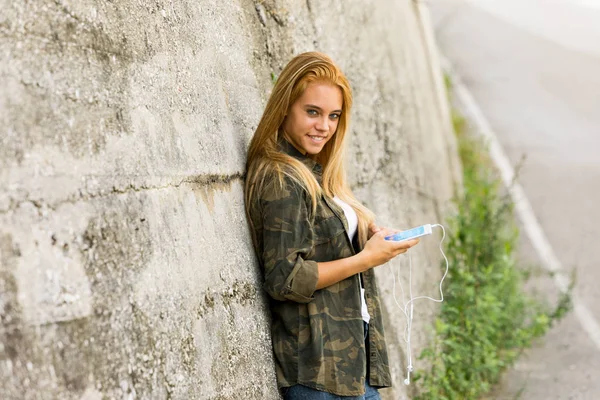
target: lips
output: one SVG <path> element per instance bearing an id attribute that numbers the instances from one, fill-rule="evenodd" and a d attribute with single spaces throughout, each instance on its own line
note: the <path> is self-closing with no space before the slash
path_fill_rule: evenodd
<path id="1" fill-rule="evenodd" d="M 326 137 L 324 136 L 320 136 L 308 135 L 309 138 L 313 141 L 317 143 L 323 142 L 324 141 Z"/>

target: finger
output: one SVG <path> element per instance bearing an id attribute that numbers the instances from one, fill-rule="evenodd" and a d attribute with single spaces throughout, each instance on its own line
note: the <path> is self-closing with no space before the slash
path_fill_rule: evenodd
<path id="1" fill-rule="evenodd" d="M 400 232 L 402 232 L 402 230 L 399 230 L 394 228 L 384 227 L 382 227 L 378 228 L 392 233 L 393 234 Z"/>
<path id="2" fill-rule="evenodd" d="M 420 239 L 416 238 L 418 239 L 414 239 L 408 240 L 405 242 L 410 246 L 408 247 L 412 247 L 414 246 L 420 242 Z"/>
<path id="3" fill-rule="evenodd" d="M 385 237 L 393 235 L 399 231 L 396 231 L 389 228 L 381 228 L 379 232 L 383 232 Z"/>
<path id="4" fill-rule="evenodd" d="M 398 250 L 397 250 L 394 257 L 398 255 L 406 253 L 408 250 L 407 248 L 403 248 Z"/>
<path id="5" fill-rule="evenodd" d="M 405 240 L 397 242 L 396 242 L 400 248 L 404 248 L 408 249 L 414 246 L 419 243 L 420 239 L 413 239 L 409 240 Z"/>
<path id="6" fill-rule="evenodd" d="M 413 243 L 412 239 L 411 241 L 405 240 L 406 241 L 392 242 L 395 244 L 395 248 L 398 249 L 407 249 L 407 250 L 412 247 Z"/>
<path id="7" fill-rule="evenodd" d="M 382 229 L 377 232 L 373 234 L 373 237 L 381 237 L 379 238 L 384 239 L 392 234 L 390 234 L 390 233 L 383 229 Z"/>

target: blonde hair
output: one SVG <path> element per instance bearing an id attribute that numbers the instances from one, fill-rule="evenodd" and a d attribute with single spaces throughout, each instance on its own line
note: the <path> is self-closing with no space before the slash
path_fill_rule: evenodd
<path id="1" fill-rule="evenodd" d="M 282 188 L 286 176 L 303 187 L 308 193 L 312 201 L 312 214 L 316 211 L 317 198 L 322 192 L 331 197 L 335 195 L 347 203 L 356 211 L 358 218 L 358 237 L 361 248 L 367 240 L 369 224 L 374 221 L 374 214 L 355 198 L 347 183 L 344 162 L 345 151 L 344 140 L 349 120 L 349 113 L 352 103 L 352 95 L 350 86 L 346 77 L 327 55 L 317 52 L 307 52 L 294 57 L 284 68 L 278 78 L 250 144 L 246 168 L 245 201 L 247 214 L 254 195 L 262 190 L 266 177 L 275 174 Z M 325 145 L 322 151 L 312 158 L 323 167 L 322 188 L 309 169 L 300 161 L 280 151 L 278 142 L 282 134 L 281 126 L 289 109 L 312 82 L 323 82 L 332 84 L 340 88 L 343 100 L 342 109 L 335 134 Z"/>

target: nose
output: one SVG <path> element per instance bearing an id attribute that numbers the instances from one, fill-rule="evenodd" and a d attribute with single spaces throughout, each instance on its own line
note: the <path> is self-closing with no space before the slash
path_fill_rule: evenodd
<path id="1" fill-rule="evenodd" d="M 326 117 L 320 119 L 318 123 L 315 125 L 316 129 L 320 131 L 327 132 L 329 131 L 329 120 L 327 116 L 324 116 Z"/>

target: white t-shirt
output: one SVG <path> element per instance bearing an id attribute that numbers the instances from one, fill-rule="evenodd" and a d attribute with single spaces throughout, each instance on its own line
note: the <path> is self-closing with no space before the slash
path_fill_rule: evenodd
<path id="1" fill-rule="evenodd" d="M 352 242 L 353 238 L 357 231 L 358 225 L 358 218 L 356 213 L 351 206 L 335 196 L 333 199 L 343 210 L 348 223 L 348 235 L 351 242 Z M 370 316 L 366 305 L 365 296 L 365 291 L 361 284 L 361 312 L 363 320 L 368 324 L 370 320 Z"/>

